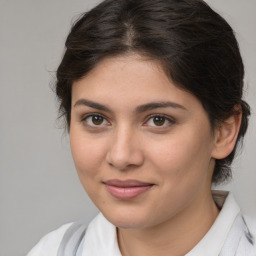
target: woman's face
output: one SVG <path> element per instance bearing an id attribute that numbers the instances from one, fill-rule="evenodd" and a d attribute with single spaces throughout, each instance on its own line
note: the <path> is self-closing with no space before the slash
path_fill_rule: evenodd
<path id="1" fill-rule="evenodd" d="M 72 90 L 72 103 L 70 133 L 70 140 L 73 158 L 82 184 L 92 200 L 99 209 L 114 225 L 124 228 L 133 228 L 138 229 L 157 225 L 190 211 L 197 209 L 210 192 L 211 184 L 211 178 L 214 166 L 212 155 L 214 147 L 214 138 L 207 115 L 200 102 L 191 94 L 180 89 L 169 80 L 161 69 L 157 62 L 145 60 L 138 56 L 124 56 L 104 59 L 89 73 L 85 77 L 74 83 Z"/>

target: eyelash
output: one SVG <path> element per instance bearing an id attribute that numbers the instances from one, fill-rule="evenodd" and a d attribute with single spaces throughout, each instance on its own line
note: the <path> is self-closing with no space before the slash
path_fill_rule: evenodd
<path id="1" fill-rule="evenodd" d="M 147 115 L 145 123 L 144 121 L 143 124 L 143 126 L 147 126 L 156 127 L 159 129 L 168 127 L 176 123 L 176 121 L 172 118 L 168 116 L 160 114 L 153 114 L 148 116 Z M 86 126 L 92 128 L 100 128 L 104 126 L 106 125 L 104 123 L 107 122 L 107 127 L 108 125 L 109 127 L 110 123 L 104 115 L 97 113 L 92 113 L 82 117 L 81 122 Z M 154 118 L 163 118 L 164 120 L 164 125 L 148 125 L 149 121 Z M 103 121 L 103 124 L 98 124 L 100 125 L 94 124 L 89 124 L 88 119 L 93 117 L 97 117 L 102 118 Z M 168 122 L 167 126 L 166 123 L 166 122 Z M 93 122 L 92 120 L 91 122 Z"/>
<path id="2" fill-rule="evenodd" d="M 159 125 L 161 126 L 156 125 L 151 127 L 165 128 L 170 126 L 176 123 L 176 121 L 172 118 L 168 116 L 160 114 L 153 114 L 151 115 L 146 118 L 146 122 L 144 124 L 149 122 L 151 119 L 156 118 L 162 118 L 164 119 L 164 123 L 168 122 L 168 124 L 166 125 Z"/>
<path id="3" fill-rule="evenodd" d="M 92 113 L 90 114 L 89 114 L 85 116 L 82 117 L 81 122 L 86 126 L 88 126 L 92 128 L 96 127 L 98 128 L 102 126 L 103 125 L 92 125 L 88 123 L 88 119 L 91 118 L 95 117 L 99 117 L 103 119 L 103 122 L 107 122 L 109 125 L 109 121 L 101 114 L 96 113 Z"/>

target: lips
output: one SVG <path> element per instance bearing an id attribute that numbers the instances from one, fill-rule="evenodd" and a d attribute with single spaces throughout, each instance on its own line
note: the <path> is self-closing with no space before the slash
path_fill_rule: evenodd
<path id="1" fill-rule="evenodd" d="M 102 183 L 106 184 L 105 185 L 108 192 L 114 197 L 121 200 L 129 200 L 137 197 L 146 192 L 153 187 L 154 184 L 147 183 L 136 180 L 119 180 L 116 179 L 112 180 L 108 180 Z"/>

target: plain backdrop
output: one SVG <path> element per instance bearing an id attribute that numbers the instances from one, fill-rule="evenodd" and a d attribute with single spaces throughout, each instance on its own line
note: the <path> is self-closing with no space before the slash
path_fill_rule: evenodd
<path id="1" fill-rule="evenodd" d="M 51 87 L 54 81 L 54 74 L 63 53 L 65 39 L 72 23 L 78 15 L 92 7 L 99 1 L 91 0 L 0 0 L 0 148 L 0 256 L 20 256 L 25 255 L 43 235 L 65 223 L 80 219 L 89 222 L 97 212 L 84 191 L 76 175 L 70 152 L 68 137 L 61 127 L 61 123 L 57 120 L 57 103 Z M 233 165 L 234 179 L 230 184 L 218 188 L 232 190 L 244 213 L 256 217 L 256 169 L 255 165 L 256 149 L 256 74 L 255 70 L 256 66 L 256 0 L 208 0 L 211 6 L 227 19 L 234 29 L 240 44 L 246 70 L 246 89 L 245 96 L 252 108 L 252 114 L 249 128 L 242 151 Z"/>

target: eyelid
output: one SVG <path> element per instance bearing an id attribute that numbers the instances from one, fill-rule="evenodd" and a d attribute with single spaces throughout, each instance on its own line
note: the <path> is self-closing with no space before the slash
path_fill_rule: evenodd
<path id="1" fill-rule="evenodd" d="M 168 115 L 164 114 L 149 114 L 145 119 L 145 121 L 143 121 L 143 125 L 153 127 L 155 127 L 159 129 L 168 127 L 169 126 L 176 123 L 176 120 Z M 91 113 L 85 114 L 80 118 L 82 123 L 86 122 L 84 125 L 88 126 L 89 127 L 93 127 L 91 128 L 97 127 L 99 128 L 105 126 L 109 126 L 111 123 L 107 117 L 103 114 L 97 112 L 93 112 Z M 151 118 L 155 118 L 156 117 L 161 117 L 165 118 L 165 120 L 169 122 L 169 124 L 161 126 L 157 126 L 147 125 L 147 124 Z M 99 125 L 91 125 L 87 123 L 86 120 L 86 119 L 94 116 L 98 116 L 102 117 L 107 124 Z"/>
<path id="2" fill-rule="evenodd" d="M 169 123 L 169 125 L 171 124 L 175 124 L 176 122 L 177 121 L 173 118 L 167 115 L 163 114 L 150 114 L 150 115 L 146 117 L 146 121 L 143 122 L 143 124 L 145 124 L 152 118 L 158 117 L 162 117 L 166 119 Z M 163 128 L 166 128 L 166 125 L 162 126 L 153 126 L 158 128 L 160 129 Z"/>
<path id="3" fill-rule="evenodd" d="M 93 127 L 91 128 L 98 127 L 98 128 L 106 125 L 102 124 L 104 125 L 100 125 L 96 126 L 98 125 L 93 126 L 89 124 L 86 121 L 87 118 L 95 116 L 99 116 L 103 118 L 108 124 L 107 125 L 111 124 L 110 123 L 108 119 L 109 118 L 107 118 L 102 114 L 95 112 L 91 113 L 89 113 L 84 115 L 81 117 L 81 121 L 82 123 L 86 122 L 86 126 Z"/>

